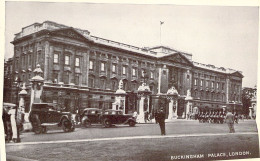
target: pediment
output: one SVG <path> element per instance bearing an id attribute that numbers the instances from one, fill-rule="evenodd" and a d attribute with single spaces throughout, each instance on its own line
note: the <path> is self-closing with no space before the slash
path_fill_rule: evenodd
<path id="1" fill-rule="evenodd" d="M 79 40 L 84 41 L 89 40 L 87 41 L 91 40 L 89 39 L 81 34 L 81 33 L 76 30 L 77 29 L 71 28 L 63 28 L 65 29 L 60 29 L 53 31 L 52 30 L 52 34 L 58 35 L 61 36 L 70 38 Z"/>
<path id="2" fill-rule="evenodd" d="M 230 75 L 242 78 L 245 77 L 239 72 L 237 71 L 233 73 Z"/>
<path id="3" fill-rule="evenodd" d="M 166 56 L 161 59 L 167 61 L 174 63 L 178 63 L 184 65 L 193 66 L 192 62 L 188 60 L 185 56 L 180 53 L 174 53 L 176 54 Z"/>

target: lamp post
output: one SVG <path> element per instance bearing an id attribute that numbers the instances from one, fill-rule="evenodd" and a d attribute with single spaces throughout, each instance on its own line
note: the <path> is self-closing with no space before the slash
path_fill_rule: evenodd
<path id="1" fill-rule="evenodd" d="M 17 108 L 19 105 L 19 92 L 20 86 L 22 81 L 21 81 L 19 76 L 17 76 L 14 82 L 16 87 L 16 102 Z"/>

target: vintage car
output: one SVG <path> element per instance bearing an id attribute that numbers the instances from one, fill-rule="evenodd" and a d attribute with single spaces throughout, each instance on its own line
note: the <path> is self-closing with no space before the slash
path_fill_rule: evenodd
<path id="1" fill-rule="evenodd" d="M 71 132 L 75 130 L 75 124 L 71 113 L 69 112 L 63 112 L 59 110 L 55 104 L 45 103 L 33 103 L 32 106 L 31 110 L 29 114 L 29 121 L 31 122 L 33 129 L 33 130 L 36 134 L 45 133 L 47 132 L 47 126 L 55 126 L 62 127 L 65 133 L 66 132 Z"/>
<path id="2" fill-rule="evenodd" d="M 95 108 L 86 108 L 86 110 L 85 108 L 80 116 L 81 120 L 81 124 L 85 126 L 86 127 L 90 127 L 92 123 L 93 124 L 101 123 L 100 117 L 101 115 L 101 111 L 102 113 L 101 109 Z"/>
<path id="3" fill-rule="evenodd" d="M 128 125 L 132 127 L 135 126 L 136 122 L 135 116 L 134 118 L 132 114 L 122 114 L 124 113 L 120 110 L 113 110 L 109 109 L 111 110 L 106 110 L 103 112 L 102 113 L 101 118 L 100 116 L 101 121 L 105 127 L 110 127 L 114 124 L 130 124 Z"/>

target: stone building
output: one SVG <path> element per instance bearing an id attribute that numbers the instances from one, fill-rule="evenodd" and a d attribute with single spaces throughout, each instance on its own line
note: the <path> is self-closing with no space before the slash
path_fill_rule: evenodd
<path id="1" fill-rule="evenodd" d="M 163 105 L 167 106 L 167 100 L 163 97 L 169 88 L 174 85 L 179 94 L 178 107 L 178 115 L 181 116 L 185 111 L 185 98 L 187 94 L 187 89 L 191 92 L 193 107 L 197 107 L 202 110 L 220 109 L 231 104 L 239 109 L 241 106 L 241 96 L 242 80 L 243 76 L 240 71 L 198 63 L 192 61 L 192 54 L 176 50 L 170 47 L 162 46 L 158 46 L 150 48 L 142 48 L 106 39 L 91 35 L 89 31 L 71 27 L 49 21 L 41 23 L 35 23 L 26 27 L 22 28 L 22 31 L 16 34 L 14 40 L 11 42 L 14 46 L 14 55 L 12 59 L 12 71 L 13 79 L 19 78 L 30 87 L 30 80 L 33 76 L 33 71 L 38 63 L 43 71 L 44 84 L 42 98 L 44 102 L 48 102 L 57 103 L 65 106 L 68 111 L 74 112 L 77 108 L 81 109 L 89 107 L 108 108 L 112 108 L 112 104 L 114 100 L 119 81 L 123 80 L 123 89 L 127 92 L 126 107 L 126 112 L 130 113 L 138 108 L 138 98 L 136 92 L 141 83 L 144 79 L 144 73 L 148 75 L 147 83 L 152 91 L 149 107 L 149 112 L 155 107 L 154 98 L 160 95 L 159 104 L 157 101 L 156 106 Z M 30 92 L 25 99 L 27 106 L 30 99 Z M 15 91 L 11 91 L 13 96 L 15 96 Z M 25 108 L 28 112 L 29 107 Z"/>

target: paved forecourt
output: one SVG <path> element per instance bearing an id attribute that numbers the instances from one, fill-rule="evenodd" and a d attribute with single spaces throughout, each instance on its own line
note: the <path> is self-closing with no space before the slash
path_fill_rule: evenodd
<path id="1" fill-rule="evenodd" d="M 199 134 L 181 135 L 155 136 L 118 137 L 114 138 L 85 139 L 83 140 L 67 140 L 38 142 L 30 142 L 18 144 L 10 144 L 6 146 L 7 158 L 15 160 L 25 160 L 23 159 L 39 160 L 114 160 L 177 160 L 181 158 L 185 160 L 192 158 L 196 160 L 236 159 L 259 157 L 258 142 L 258 136 L 256 132 L 245 132 L 247 133 L 224 134 L 225 133 L 215 134 Z"/>
<path id="2" fill-rule="evenodd" d="M 66 133 L 63 132 L 62 129 L 52 129 L 47 132 L 47 134 L 43 134 L 37 135 L 32 132 L 23 133 L 21 136 L 22 142 L 34 142 L 68 140 L 96 139 L 103 138 L 127 137 L 146 136 L 160 136 L 160 129 L 158 124 L 138 124 L 134 127 L 130 127 L 126 125 L 115 126 L 111 128 L 104 128 L 99 125 L 93 125 L 93 127 L 89 128 L 82 127 L 76 128 L 74 132 Z M 178 120 L 174 122 L 166 123 L 166 136 L 171 135 L 179 135 L 202 134 L 222 134 L 220 133 L 226 134 L 229 132 L 228 128 L 226 124 L 220 124 L 200 123 L 197 121 L 192 121 Z M 240 124 L 235 124 L 235 129 L 237 133 L 253 132 L 257 132 L 257 129 L 255 121 L 242 121 L 238 123 Z"/>

